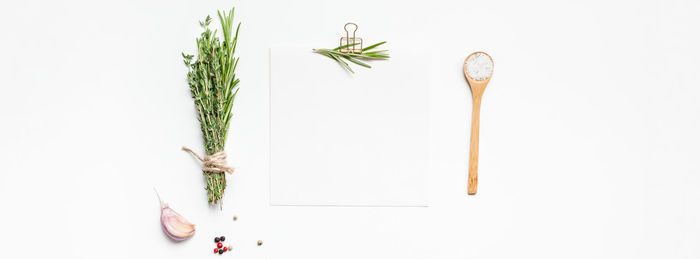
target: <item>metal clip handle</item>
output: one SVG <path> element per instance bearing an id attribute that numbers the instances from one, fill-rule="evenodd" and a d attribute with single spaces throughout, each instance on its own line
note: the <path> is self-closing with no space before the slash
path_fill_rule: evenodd
<path id="1" fill-rule="evenodd" d="M 341 38 L 340 43 L 341 48 L 340 51 L 342 52 L 361 53 L 362 51 L 362 39 L 356 37 L 356 31 L 358 30 L 359 26 L 354 23 L 350 22 L 345 24 L 344 29 L 346 32 L 346 36 L 345 38 Z M 352 25 L 355 27 L 353 31 L 352 37 L 350 37 L 348 26 Z M 347 44 L 343 44 L 343 39 L 345 39 Z M 349 45 L 352 44 L 354 45 L 350 46 L 343 47 L 341 46 L 348 45 Z M 357 45 L 357 44 L 358 42 L 360 46 L 358 50 Z"/>

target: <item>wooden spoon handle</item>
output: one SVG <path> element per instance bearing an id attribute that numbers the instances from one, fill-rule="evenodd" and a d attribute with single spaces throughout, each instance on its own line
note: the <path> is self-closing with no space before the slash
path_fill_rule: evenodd
<path id="1" fill-rule="evenodd" d="M 470 142 L 469 168 L 468 181 L 468 194 L 472 195 L 476 194 L 477 190 L 478 176 L 478 167 L 479 145 L 479 130 L 480 116 L 481 96 L 474 96 L 473 104 L 472 123 Z"/>

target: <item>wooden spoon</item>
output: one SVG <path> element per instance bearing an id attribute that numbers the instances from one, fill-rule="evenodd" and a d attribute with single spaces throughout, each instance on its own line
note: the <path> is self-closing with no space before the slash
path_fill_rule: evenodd
<path id="1" fill-rule="evenodd" d="M 489 55 L 483 52 L 474 52 L 465 59 L 463 67 L 463 71 L 466 78 L 471 89 L 473 100 L 472 126 L 471 131 L 468 181 L 468 194 L 473 195 L 477 193 L 478 173 L 479 139 L 480 109 L 481 101 L 484 91 L 491 78 L 493 71 L 493 61 Z M 473 67 L 468 68 L 468 63 Z M 470 58 L 474 58 L 472 62 L 470 62 Z M 487 65 L 490 61 L 490 67 Z M 487 61 L 484 57 L 488 57 Z"/>

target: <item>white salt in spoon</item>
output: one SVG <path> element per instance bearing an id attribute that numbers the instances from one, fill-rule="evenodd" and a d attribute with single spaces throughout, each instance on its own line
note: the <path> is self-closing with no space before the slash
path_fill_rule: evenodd
<path id="1" fill-rule="evenodd" d="M 474 52 L 465 59 L 463 66 L 463 71 L 470 87 L 472 92 L 473 100 L 472 127 L 471 132 L 468 181 L 468 194 L 472 195 L 477 193 L 478 173 L 478 160 L 479 132 L 480 110 L 482 96 L 486 87 L 490 80 L 493 72 L 494 66 L 493 61 L 489 55 L 483 52 Z"/>

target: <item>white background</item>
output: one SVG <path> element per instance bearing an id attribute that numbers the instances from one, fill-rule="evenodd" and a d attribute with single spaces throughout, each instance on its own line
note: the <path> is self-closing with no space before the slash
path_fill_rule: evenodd
<path id="1" fill-rule="evenodd" d="M 238 258 L 700 258 L 700 167 L 697 162 L 700 143 L 700 76 L 699 1 L 275 1 L 11 1 L 0 3 L 0 211 L 0 258 L 118 258 L 133 257 L 206 258 L 213 248 L 212 236 L 226 234 Z M 434 50 L 433 63 L 430 192 L 430 208 L 273 207 L 269 205 L 269 101 L 269 46 L 279 43 L 317 42 L 318 47 L 334 47 L 347 20 L 360 24 L 360 35 L 369 41 L 389 40 L 387 47 L 408 45 Z M 184 144 L 201 151 L 201 137 L 186 83 L 180 52 L 194 52 L 199 19 L 233 5 L 237 7 L 237 20 L 243 22 L 239 47 L 241 87 L 227 148 L 237 172 L 230 178 L 223 211 L 207 206 L 199 164 L 179 148 Z M 479 195 L 466 196 L 466 180 L 471 97 L 461 70 L 464 57 L 477 49 L 490 53 L 495 61 L 495 74 L 483 98 Z M 198 225 L 197 234 L 185 243 L 167 241 L 158 224 L 159 210 L 153 187 L 176 209 Z M 259 238 L 266 243 L 261 247 L 254 245 Z"/>

